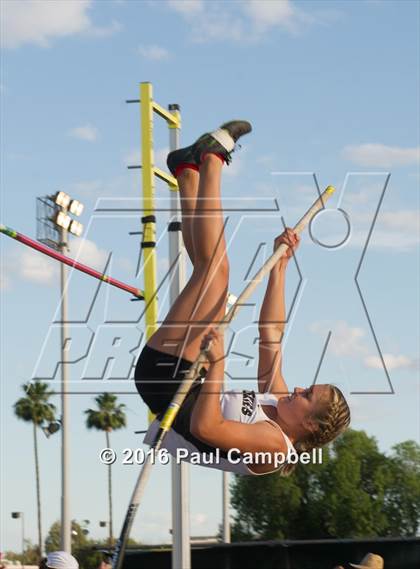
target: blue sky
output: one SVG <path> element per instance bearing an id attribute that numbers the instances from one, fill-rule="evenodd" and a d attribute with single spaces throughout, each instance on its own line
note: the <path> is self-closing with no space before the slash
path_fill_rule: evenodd
<path id="1" fill-rule="evenodd" d="M 138 96 L 139 81 L 152 81 L 155 98 L 162 106 L 176 102 L 182 106 L 182 142 L 186 143 L 224 121 L 236 117 L 250 119 L 254 128 L 223 177 L 225 205 L 231 207 L 227 229 L 232 264 L 231 292 L 242 290 L 255 255 L 254 271 L 270 251 L 273 238 L 282 230 L 281 216 L 292 226 L 316 197 L 315 179 L 321 188 L 333 183 L 338 189 L 324 213 L 313 223 L 313 236 L 327 245 L 336 245 L 347 235 L 342 209 L 350 219 L 351 233 L 343 246 L 333 249 L 319 246 L 305 233 L 297 258 L 298 265 L 289 268 L 287 300 L 292 309 L 284 346 L 284 373 L 289 387 L 311 384 L 329 331 L 333 333 L 317 381 L 332 381 L 344 389 L 352 406 L 353 426 L 376 437 L 382 451 L 403 440 L 419 438 L 418 322 L 419 166 L 419 3 L 383 1 L 335 2 L 250 1 L 236 2 L 172 1 L 153 2 L 69 0 L 65 3 L 2 1 L 1 100 L 1 222 L 31 237 L 36 237 L 35 198 L 61 189 L 84 202 L 84 240 L 73 239 L 70 254 L 102 271 L 110 254 L 109 274 L 142 288 L 142 274 L 135 278 L 139 243 L 127 232 L 139 229 L 140 174 L 125 167 L 140 162 L 139 108 L 124 101 Z M 98 458 L 104 435 L 85 430 L 83 411 L 92 405 L 92 391 L 124 391 L 119 400 L 127 405 L 128 428 L 112 435 L 115 451 L 142 446 L 133 431 L 146 425 L 146 412 L 129 379 L 133 357 L 143 337 L 142 307 L 123 292 L 101 286 L 96 298 L 97 282 L 72 272 L 69 283 L 73 359 L 83 356 L 92 337 L 96 340 L 86 358 L 71 366 L 71 380 L 77 393 L 71 396 L 71 464 L 72 518 L 90 520 L 93 537 L 105 537 L 97 522 L 106 518 L 106 473 Z M 58 358 L 59 271 L 55 263 L 2 236 L 2 368 L 2 524 L 1 549 L 20 548 L 20 524 L 10 518 L 10 511 L 24 511 L 27 537 L 36 540 L 35 490 L 31 428 L 13 417 L 12 404 L 22 395 L 21 384 L 38 374 L 60 383 L 54 372 Z M 231 356 L 227 370 L 230 387 L 254 386 L 256 320 L 263 290 L 261 286 L 228 335 Z M 132 534 L 145 542 L 168 541 L 170 524 L 170 468 L 156 466 Z M 194 535 L 214 535 L 221 520 L 221 474 L 196 467 L 191 469 L 191 521 Z M 60 515 L 60 437 L 44 438 L 40 442 L 44 533 Z M 117 463 L 114 468 L 115 528 L 119 531 L 138 469 Z M 166 212 L 159 213 L 158 270 L 162 279 L 168 266 Z M 166 126 L 155 120 L 155 163 L 163 168 L 168 147 Z M 160 207 L 168 206 L 168 191 L 158 182 L 156 193 Z M 358 280 L 372 328 L 353 279 L 365 248 Z M 167 289 L 163 287 L 159 304 L 163 315 L 167 307 Z M 110 347 L 115 336 L 122 337 L 120 350 Z M 103 381 L 82 378 L 105 376 Z M 366 245 L 376 212 L 376 222 Z M 98 211 L 111 206 L 113 212 Z"/>

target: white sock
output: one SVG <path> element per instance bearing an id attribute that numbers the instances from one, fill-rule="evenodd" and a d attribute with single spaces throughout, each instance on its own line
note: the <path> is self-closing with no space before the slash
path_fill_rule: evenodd
<path id="1" fill-rule="evenodd" d="M 216 140 L 229 152 L 233 150 L 235 146 L 235 142 L 233 138 L 232 138 L 227 130 L 220 128 L 210 133 L 212 137 Z"/>

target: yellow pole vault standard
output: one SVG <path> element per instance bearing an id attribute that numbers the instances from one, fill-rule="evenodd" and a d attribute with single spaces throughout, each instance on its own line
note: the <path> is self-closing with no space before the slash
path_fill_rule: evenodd
<path id="1" fill-rule="evenodd" d="M 178 389 L 173 399 L 163 417 L 160 426 L 139 476 L 129 504 L 120 537 L 115 547 L 112 565 L 113 569 L 121 569 L 127 542 L 132 525 L 154 463 L 156 454 L 162 446 L 163 439 L 171 427 L 175 418 L 195 379 L 199 375 L 198 371 L 207 360 L 206 351 L 202 350 L 192 365 L 184 380 Z M 282 243 L 255 275 L 239 296 L 237 300 L 224 317 L 222 321 L 216 328 L 220 331 L 224 331 L 233 319 L 261 281 L 271 270 L 287 250 L 288 246 Z M 308 225 L 316 214 L 324 208 L 324 204 L 331 196 L 335 190 L 332 186 L 328 186 L 325 190 L 297 223 L 294 227 L 294 231 L 300 234 Z"/>
<path id="2" fill-rule="evenodd" d="M 171 113 L 153 101 L 153 94 L 152 83 L 146 82 L 140 84 L 141 148 L 142 189 L 143 201 L 143 216 L 141 220 L 143 225 L 143 237 L 141 245 L 143 255 L 146 340 L 150 338 L 157 329 L 158 311 L 157 286 L 156 241 L 155 190 L 155 176 L 167 183 L 170 190 L 178 190 L 178 185 L 175 177 L 154 166 L 153 125 L 153 116 L 154 112 L 166 120 L 169 128 L 180 128 L 180 112 Z M 154 419 L 154 415 L 150 411 L 148 415 L 150 423 Z"/>
<path id="3" fill-rule="evenodd" d="M 146 329 L 146 338 L 149 339 L 157 329 L 158 309 L 156 291 L 157 287 L 156 268 L 156 253 L 155 249 L 156 243 L 155 192 L 154 171 L 153 132 L 153 118 L 152 85 L 148 83 L 141 83 L 140 88 L 141 143 L 142 184 L 143 204 L 143 239 L 141 244 L 143 256 L 144 274 L 145 317 Z"/>
<path id="4" fill-rule="evenodd" d="M 141 146 L 142 189 L 143 199 L 143 239 L 141 245 L 143 252 L 145 312 L 146 336 L 147 341 L 157 329 L 158 309 L 157 293 L 156 239 L 155 192 L 155 176 L 167 183 L 170 189 L 174 190 L 178 189 L 177 181 L 173 176 L 154 166 L 153 135 L 153 112 L 165 119 L 168 124 L 169 128 L 180 128 L 180 113 L 171 113 L 153 101 L 152 83 L 145 82 L 140 84 Z"/>

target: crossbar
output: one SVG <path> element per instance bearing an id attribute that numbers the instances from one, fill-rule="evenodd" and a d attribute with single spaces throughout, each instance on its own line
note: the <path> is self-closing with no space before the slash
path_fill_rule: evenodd
<path id="1" fill-rule="evenodd" d="M 139 289 L 111 277 L 77 261 L 59 253 L 53 249 L 46 246 L 10 228 L 0 224 L 0 232 L 5 235 L 9 236 L 17 241 L 38 251 L 45 255 L 50 257 L 77 270 L 122 290 L 132 293 L 137 298 L 143 300 L 144 296 L 143 292 Z"/>

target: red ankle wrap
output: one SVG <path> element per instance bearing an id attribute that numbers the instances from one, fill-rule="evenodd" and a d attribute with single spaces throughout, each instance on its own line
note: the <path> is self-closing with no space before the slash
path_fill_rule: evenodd
<path id="1" fill-rule="evenodd" d="M 182 163 L 178 165 L 175 170 L 175 177 L 177 177 L 181 174 L 183 170 L 188 169 L 193 169 L 191 170 L 199 171 L 199 167 L 195 164 L 189 163 Z"/>

